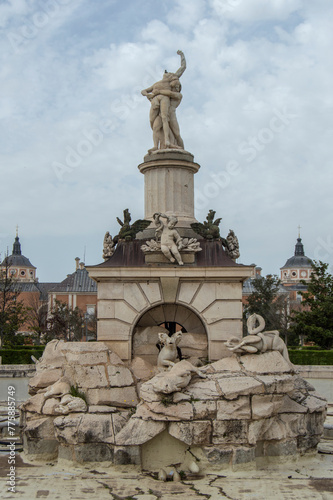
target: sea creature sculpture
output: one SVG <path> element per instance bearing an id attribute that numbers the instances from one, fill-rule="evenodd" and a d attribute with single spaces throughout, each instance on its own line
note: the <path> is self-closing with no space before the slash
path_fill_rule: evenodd
<path id="1" fill-rule="evenodd" d="M 192 223 L 191 226 L 194 231 L 205 239 L 210 240 L 220 240 L 220 231 L 219 226 L 221 222 L 222 218 L 217 218 L 215 221 L 214 218 L 216 213 L 214 210 L 210 209 L 205 221 L 202 223 Z"/>
<path id="2" fill-rule="evenodd" d="M 226 342 L 225 343 L 226 347 L 231 351 L 240 354 L 248 354 L 263 353 L 267 351 L 279 351 L 286 361 L 291 364 L 289 358 L 288 351 L 286 345 L 279 335 L 279 331 L 276 330 L 263 332 L 265 325 L 265 321 L 263 317 L 257 314 L 253 314 L 248 318 L 247 323 L 248 331 L 249 335 L 245 337 L 240 341 L 239 338 L 233 337 Z M 259 325 L 255 326 L 258 320 Z"/>
<path id="3" fill-rule="evenodd" d="M 159 333 L 159 340 L 163 346 L 159 353 L 157 361 L 157 365 L 160 370 L 164 370 L 169 369 L 174 365 L 178 355 L 177 349 L 177 345 L 178 345 L 182 337 L 182 332 L 175 332 L 171 337 L 166 333 Z"/>

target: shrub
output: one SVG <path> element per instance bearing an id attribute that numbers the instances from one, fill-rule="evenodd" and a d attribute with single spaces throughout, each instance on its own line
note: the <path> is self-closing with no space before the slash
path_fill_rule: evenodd
<path id="1" fill-rule="evenodd" d="M 293 364 L 298 365 L 333 365 L 333 350 L 321 350 L 299 349 L 288 349 L 290 360 Z"/>
<path id="2" fill-rule="evenodd" d="M 32 354 L 37 360 L 41 357 L 46 346 L 21 346 L 14 349 L 0 349 L 0 355 L 2 358 L 2 364 L 32 364 L 34 363 L 31 358 Z"/>

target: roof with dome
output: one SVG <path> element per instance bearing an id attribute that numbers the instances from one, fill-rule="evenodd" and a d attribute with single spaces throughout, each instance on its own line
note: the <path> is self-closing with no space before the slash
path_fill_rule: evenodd
<path id="1" fill-rule="evenodd" d="M 287 260 L 285 264 L 281 269 L 290 268 L 311 268 L 312 264 L 312 260 L 306 256 L 305 257 L 303 242 L 302 244 L 302 239 L 298 236 L 297 241 L 297 242 L 295 246 L 295 251 L 293 256 Z"/>

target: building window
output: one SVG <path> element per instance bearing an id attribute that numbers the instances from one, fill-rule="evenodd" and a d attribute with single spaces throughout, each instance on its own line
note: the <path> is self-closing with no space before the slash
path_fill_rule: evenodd
<path id="1" fill-rule="evenodd" d="M 21 270 L 20 272 L 20 276 L 24 277 L 26 274 L 25 270 Z"/>
<path id="2" fill-rule="evenodd" d="M 292 271 L 291 275 L 293 276 L 291 277 L 297 277 L 297 272 L 296 271 Z"/>
<path id="3" fill-rule="evenodd" d="M 95 305 L 87 305 L 87 313 L 89 316 L 93 316 L 95 315 L 96 307 Z"/>

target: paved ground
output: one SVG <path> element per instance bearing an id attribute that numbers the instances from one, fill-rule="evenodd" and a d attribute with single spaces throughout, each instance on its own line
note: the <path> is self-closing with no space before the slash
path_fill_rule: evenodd
<path id="1" fill-rule="evenodd" d="M 185 500 L 200 499 L 261 500 L 333 500 L 333 440 L 326 442 L 328 454 L 319 453 L 315 456 L 305 458 L 292 462 L 285 462 L 279 465 L 267 464 L 255 470 L 224 471 L 219 474 L 209 474 L 201 478 L 191 478 L 182 482 L 161 482 L 144 473 L 134 466 L 104 466 L 93 464 L 77 467 L 52 463 L 39 465 L 25 462 L 19 454 L 17 455 L 16 470 L 16 493 L 7 491 L 8 455 L 2 455 L 0 465 L 1 482 L 0 495 L 1 499 L 10 499 L 14 498 L 27 500 L 40 499 L 82 500 L 95 498 L 99 500 L 128 500 L 133 499 L 140 500 L 173 499 Z"/>

